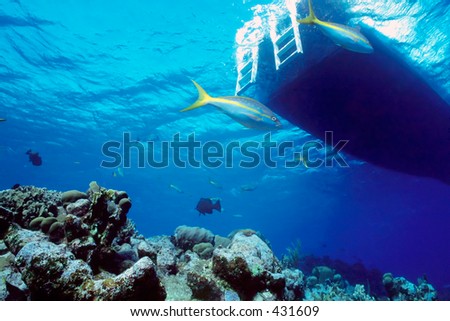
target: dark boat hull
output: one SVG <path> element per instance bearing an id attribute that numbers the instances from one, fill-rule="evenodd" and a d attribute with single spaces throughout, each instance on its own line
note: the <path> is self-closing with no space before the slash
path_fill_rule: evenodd
<path id="1" fill-rule="evenodd" d="M 450 107 L 425 81 L 398 58 L 386 51 L 379 44 L 373 54 L 367 55 L 340 50 L 313 67 L 305 70 L 292 82 L 280 86 L 269 98 L 268 105 L 276 112 L 294 124 L 322 139 L 325 131 L 333 131 L 335 140 L 350 140 L 344 151 L 361 159 L 386 168 L 419 176 L 431 177 L 450 183 Z M 305 60 L 309 53 L 305 52 Z"/>

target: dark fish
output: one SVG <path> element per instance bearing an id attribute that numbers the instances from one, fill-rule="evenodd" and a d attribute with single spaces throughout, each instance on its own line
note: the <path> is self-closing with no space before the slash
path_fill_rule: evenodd
<path id="1" fill-rule="evenodd" d="M 0 122 L 6 121 L 6 119 L 2 118 L 0 118 Z"/>
<path id="2" fill-rule="evenodd" d="M 10 188 L 14 190 L 19 188 L 21 185 L 17 183 L 15 184 Z"/>
<path id="3" fill-rule="evenodd" d="M 220 200 L 218 199 L 205 198 L 201 198 L 198 203 L 196 207 L 196 209 L 200 212 L 198 213 L 203 215 L 208 214 L 212 214 L 213 210 L 214 209 L 220 212 L 221 212 L 221 207 Z M 213 200 L 216 200 L 214 204 Z"/>
<path id="4" fill-rule="evenodd" d="M 41 166 L 42 164 L 42 158 L 40 157 L 38 152 L 32 152 L 31 148 L 30 150 L 27 151 L 26 154 L 29 155 L 29 161 L 35 166 Z"/>

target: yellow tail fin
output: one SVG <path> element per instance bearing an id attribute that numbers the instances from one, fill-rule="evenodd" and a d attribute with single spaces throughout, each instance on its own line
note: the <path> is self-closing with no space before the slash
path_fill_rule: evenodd
<path id="1" fill-rule="evenodd" d="M 303 19 L 298 19 L 297 22 L 301 24 L 313 24 L 318 20 L 316 16 L 315 15 L 312 5 L 312 0 L 308 0 L 309 8 L 309 16 Z"/>
<path id="2" fill-rule="evenodd" d="M 180 112 L 183 112 L 192 110 L 203 106 L 209 103 L 212 99 L 212 97 L 208 95 L 204 89 L 197 83 L 193 80 L 192 81 L 196 87 L 199 95 L 197 100 L 190 106 L 181 110 Z"/>

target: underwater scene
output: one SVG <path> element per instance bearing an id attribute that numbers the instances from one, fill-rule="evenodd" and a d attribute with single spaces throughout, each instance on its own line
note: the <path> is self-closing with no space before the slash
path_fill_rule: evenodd
<path id="1" fill-rule="evenodd" d="M 450 300 L 450 2 L 427 0 L 193 0 L 189 1 L 97 0 L 1 0 L 0 13 L 0 300 L 215 300 L 228 301 L 251 300 L 422 301 Z"/>

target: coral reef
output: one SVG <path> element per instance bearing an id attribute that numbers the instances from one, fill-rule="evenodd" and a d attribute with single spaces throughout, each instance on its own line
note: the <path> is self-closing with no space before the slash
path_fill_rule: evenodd
<path id="1" fill-rule="evenodd" d="M 363 284 L 369 295 L 379 298 L 385 297 L 386 295 L 385 289 L 381 281 L 382 279 L 383 273 L 376 269 L 368 269 L 360 262 L 350 264 L 338 259 L 332 259 L 329 257 L 319 257 L 311 255 L 305 255 L 300 257 L 295 267 L 314 276 L 313 272 L 314 268 L 320 266 L 325 266 L 335 271 L 350 284 Z M 314 283 L 314 278 L 308 280 Z"/>
<path id="2" fill-rule="evenodd" d="M 397 301 L 432 301 L 437 300 L 437 292 L 432 285 L 428 283 L 425 277 L 418 279 L 418 285 L 414 284 L 402 277 L 395 277 L 390 273 L 385 273 L 383 276 L 383 284 L 390 300 Z"/>
<path id="3" fill-rule="evenodd" d="M 156 266 L 149 257 L 138 258 L 138 250 L 131 247 L 130 240 L 136 234 L 133 224 L 127 220 L 126 215 L 131 206 L 131 202 L 125 193 L 105 189 L 92 182 L 87 193 L 72 191 L 61 193 L 28 186 L 0 192 L 1 220 L 1 231 L 2 267 L 3 281 L 0 286 L 1 299 L 67 300 L 165 300 L 166 293 L 157 276 Z"/>
<path id="4" fill-rule="evenodd" d="M 215 274 L 229 283 L 231 287 L 237 291 L 242 299 L 246 300 L 250 300 L 259 292 L 267 289 L 278 295 L 281 300 L 281 295 L 284 288 L 284 279 L 275 274 L 281 272 L 281 267 L 278 261 L 266 243 L 261 240 L 256 234 L 248 233 L 242 231 L 235 234 L 228 248 L 222 249 L 216 249 L 213 254 L 213 270 Z"/>
<path id="5" fill-rule="evenodd" d="M 367 294 L 363 285 L 357 283 L 355 286 L 351 286 L 348 284 L 344 284 L 333 282 L 329 282 L 325 283 L 317 283 L 313 285 L 309 283 L 305 291 L 305 299 L 312 301 L 371 301 L 375 300 L 375 298 Z"/>
<path id="6" fill-rule="evenodd" d="M 211 258 L 213 253 L 214 247 L 211 243 L 206 242 L 202 242 L 195 245 L 194 244 L 193 251 L 198 254 L 200 258 L 204 259 L 208 259 Z"/>
<path id="7" fill-rule="evenodd" d="M 28 226 L 31 221 L 37 217 L 56 217 L 58 214 L 58 206 L 62 205 L 61 200 L 61 193 L 54 191 L 50 191 L 44 188 L 39 188 L 28 186 L 21 186 L 17 188 L 1 192 L 0 211 L 0 229 L 5 229 L 11 221 L 22 226 Z"/>
<path id="8" fill-rule="evenodd" d="M 212 243 L 214 239 L 214 234 L 210 231 L 203 228 L 197 227 L 179 226 L 175 231 L 175 235 L 176 245 L 180 248 L 185 250 L 189 249 L 191 250 L 196 244 L 203 243 Z"/>
<path id="9" fill-rule="evenodd" d="M 369 273 L 359 265 L 350 266 L 338 261 L 300 256 L 300 242 L 293 243 L 292 248 L 280 263 L 270 248 L 270 243 L 258 232 L 251 229 L 234 230 L 227 238 L 200 227 L 178 226 L 172 236 L 157 236 L 146 238 L 138 234 L 133 223 L 126 217 L 133 204 L 126 192 L 102 188 L 95 182 L 91 182 L 86 192 L 72 190 L 63 193 L 29 186 L 22 186 L 0 192 L 0 300 L 258 300 L 364 300 L 387 299 L 370 291 L 372 283 L 351 282 L 355 280 L 364 281 L 368 275 L 373 283 L 377 273 Z M 385 288 L 389 300 L 435 300 L 437 294 L 433 287 L 422 277 L 416 286 L 404 279 L 385 274 L 376 281 Z"/>
<path id="10" fill-rule="evenodd" d="M 281 263 L 283 267 L 292 268 L 298 268 L 300 264 L 301 257 L 300 253 L 301 253 L 301 240 L 297 240 L 293 243 L 286 249 L 287 253 L 282 256 Z"/>

